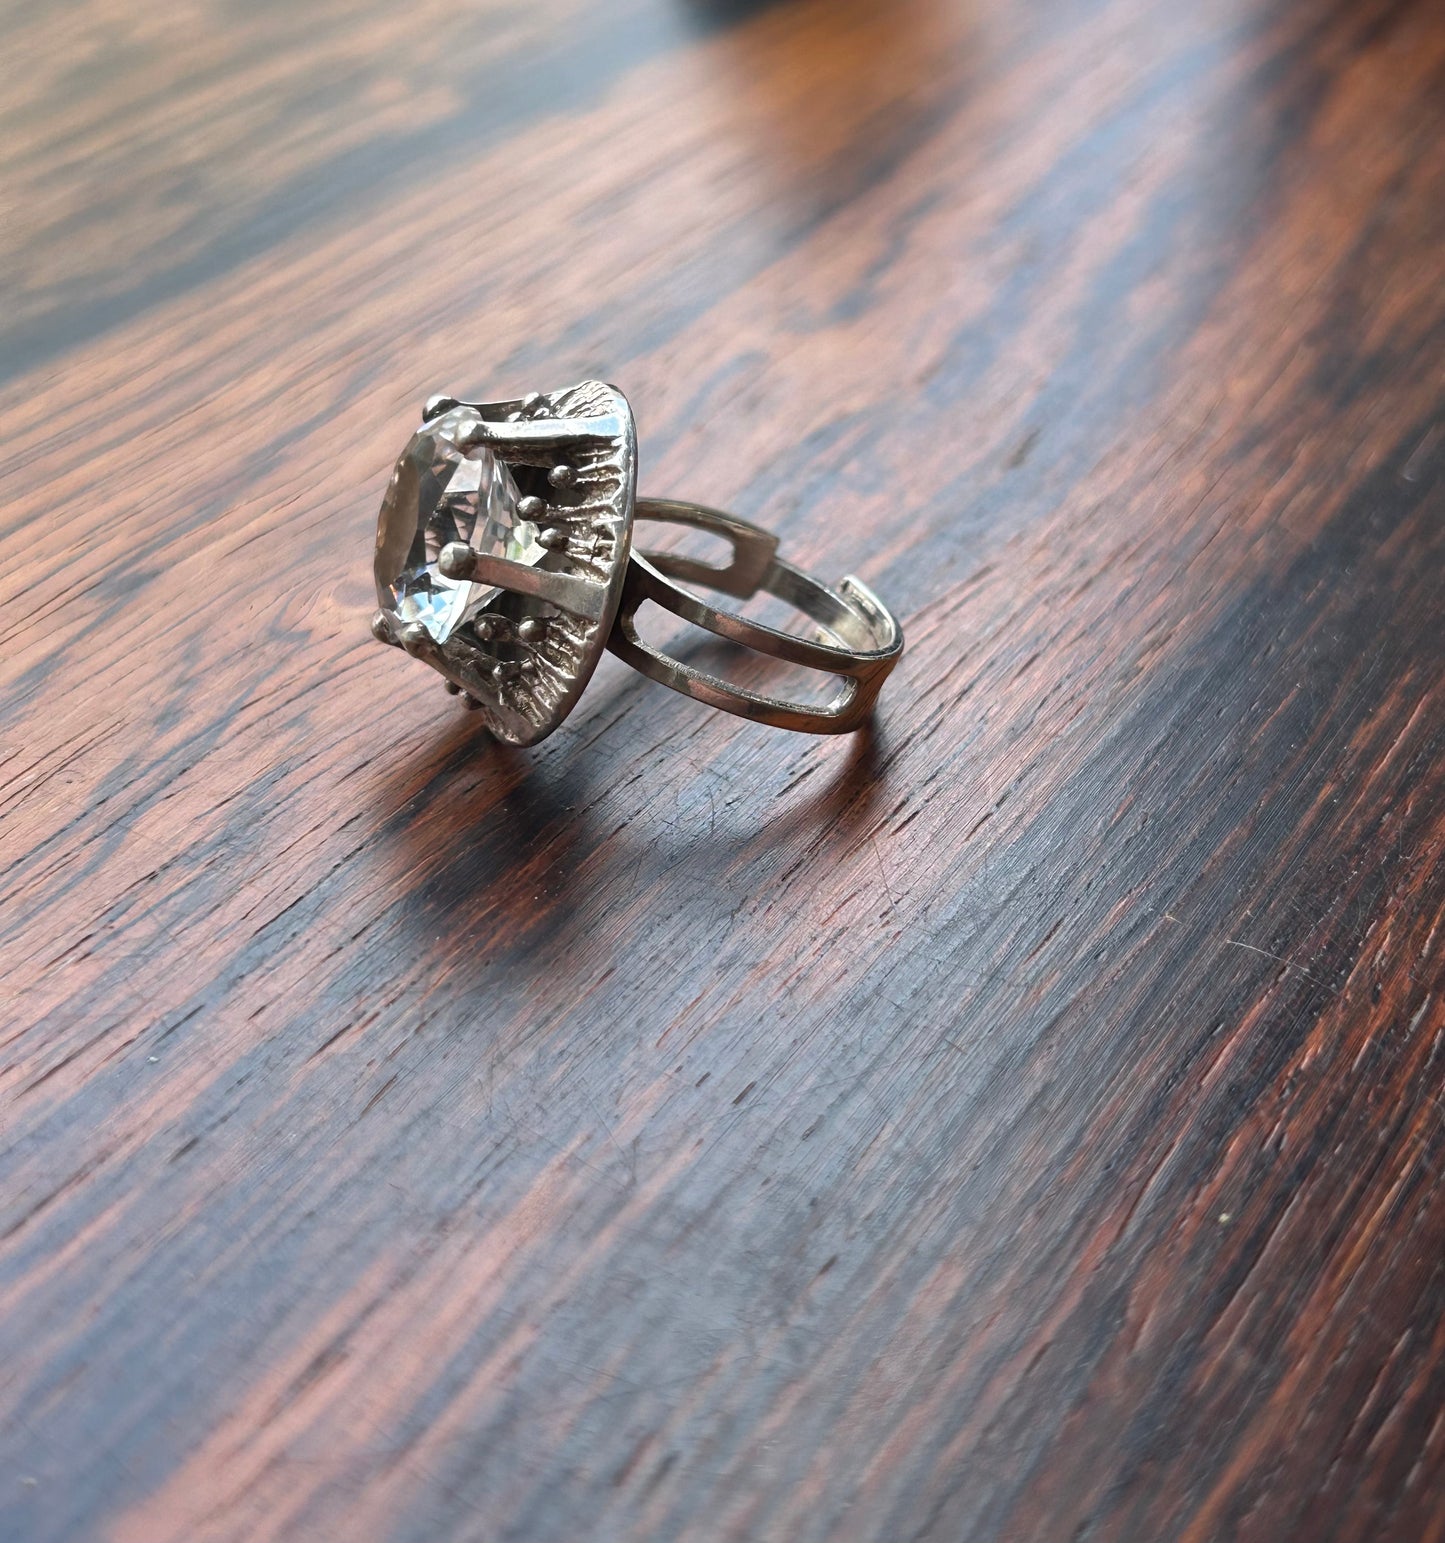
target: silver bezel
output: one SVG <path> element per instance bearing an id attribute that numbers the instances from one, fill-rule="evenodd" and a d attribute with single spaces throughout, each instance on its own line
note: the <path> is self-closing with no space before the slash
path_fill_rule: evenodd
<path id="1" fill-rule="evenodd" d="M 545 566 L 532 566 L 467 551 L 448 552 L 468 576 L 499 589 L 478 615 L 439 645 L 420 624 L 405 626 L 387 604 L 388 594 L 378 580 L 379 609 L 372 620 L 373 635 L 425 661 L 475 706 L 492 735 L 517 747 L 535 744 L 559 727 L 579 698 L 605 649 L 620 603 L 631 540 L 636 497 L 636 429 L 630 406 L 617 388 L 591 381 L 561 391 L 501 402 L 473 403 L 437 396 L 427 402 L 423 425 L 444 413 L 466 411 L 479 420 L 471 437 L 505 462 L 528 497 L 539 500 L 538 523 L 544 524 L 551 548 Z"/>

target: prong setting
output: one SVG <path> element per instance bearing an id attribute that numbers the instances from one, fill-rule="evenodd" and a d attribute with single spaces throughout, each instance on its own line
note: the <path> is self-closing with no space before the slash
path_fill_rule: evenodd
<path id="1" fill-rule="evenodd" d="M 443 576 L 454 581 L 465 581 L 470 579 L 475 570 L 477 554 L 466 542 L 451 542 L 443 546 L 437 558 L 437 566 Z"/>
<path id="2" fill-rule="evenodd" d="M 458 423 L 456 431 L 456 440 L 458 447 L 464 451 L 471 450 L 488 444 L 493 439 L 493 427 L 478 417 L 462 417 Z"/>
<path id="3" fill-rule="evenodd" d="M 550 733 L 567 714 L 606 645 L 619 600 L 635 495 L 635 432 L 626 400 L 614 389 L 594 381 L 554 393 L 531 392 L 498 402 L 473 403 L 440 393 L 425 402 L 424 420 L 396 463 L 379 518 L 375 571 L 381 610 L 372 622 L 373 635 L 436 668 L 467 707 L 479 707 L 490 732 L 507 744 L 531 744 Z"/>

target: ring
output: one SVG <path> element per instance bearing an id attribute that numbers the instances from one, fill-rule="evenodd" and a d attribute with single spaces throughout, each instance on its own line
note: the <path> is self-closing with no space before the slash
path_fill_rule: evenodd
<path id="1" fill-rule="evenodd" d="M 637 436 L 631 408 L 620 391 L 596 381 L 565 390 L 490 404 L 433 396 L 392 474 L 378 521 L 374 570 L 379 607 L 371 621 L 373 636 L 428 663 L 479 712 L 492 735 L 513 746 L 535 745 L 562 724 L 590 679 L 605 647 L 655 681 L 709 705 L 766 724 L 809 733 L 845 733 L 862 727 L 904 646 L 900 624 L 866 585 L 850 576 L 831 588 L 777 555 L 777 538 L 745 520 L 698 504 L 636 497 Z M 642 640 L 637 614 L 648 601 L 719 638 L 780 661 L 839 677 L 833 700 L 817 706 L 754 693 L 691 666 Z M 725 567 L 673 552 L 636 550 L 632 528 L 643 521 L 685 527 L 726 539 L 732 553 Z M 814 623 L 813 637 L 786 632 L 709 605 L 686 586 L 702 586 L 743 601 L 766 592 Z"/>

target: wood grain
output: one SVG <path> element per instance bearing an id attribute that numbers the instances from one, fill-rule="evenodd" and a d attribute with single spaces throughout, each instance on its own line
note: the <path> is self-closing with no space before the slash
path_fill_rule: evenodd
<path id="1" fill-rule="evenodd" d="M 0 515 L 0 1537 L 20 1543 L 476 1543 L 1439 1540 L 1445 1537 L 1445 627 L 1445 18 L 1429 0 L 858 0 L 232 4 L 7 6 Z M 597 376 L 619 382 L 639 411 L 644 489 L 737 508 L 826 577 L 856 570 L 900 611 L 910 643 L 868 737 L 808 742 L 707 713 L 607 662 L 568 726 L 533 753 L 496 750 L 424 670 L 369 640 L 368 545 L 386 471 L 430 390 L 495 396 Z"/>

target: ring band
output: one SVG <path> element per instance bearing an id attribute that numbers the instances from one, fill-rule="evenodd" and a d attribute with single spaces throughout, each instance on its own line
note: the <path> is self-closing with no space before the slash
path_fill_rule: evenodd
<path id="1" fill-rule="evenodd" d="M 641 499 L 636 505 L 636 520 L 684 525 L 728 538 L 734 558 L 725 570 L 677 554 L 632 552 L 609 649 L 649 678 L 713 707 L 775 727 L 822 734 L 851 732 L 861 727 L 870 714 L 881 686 L 902 651 L 901 627 L 878 598 L 858 579 L 846 576 L 835 591 L 776 555 L 777 538 L 751 523 L 721 511 L 674 500 Z M 769 657 L 843 678 L 842 688 L 833 701 L 820 708 L 752 693 L 683 663 L 642 640 L 635 625 L 638 608 L 649 600 L 709 633 Z M 832 644 L 810 641 L 710 606 L 673 581 L 701 584 L 742 600 L 767 592 L 808 617 L 835 640 Z"/>
<path id="2" fill-rule="evenodd" d="M 373 635 L 431 664 L 479 712 L 495 737 L 515 745 L 534 744 L 556 729 L 575 705 L 605 646 L 646 676 L 699 701 L 754 721 L 803 732 L 838 734 L 862 727 L 904 646 L 900 625 L 874 593 L 853 576 L 831 588 L 777 555 L 777 537 L 731 514 L 678 500 L 636 499 L 636 430 L 623 393 L 593 381 L 565 391 L 486 405 L 434 396 L 393 472 L 378 524 L 374 572 L 380 607 L 372 618 Z M 768 657 L 839 678 L 840 691 L 823 706 L 757 694 L 695 668 L 644 641 L 637 628 L 638 609 L 651 602 L 707 633 Z M 633 521 L 689 527 L 727 540 L 732 556 L 722 567 L 676 552 L 638 550 L 633 544 Z M 798 636 L 705 603 L 689 587 L 696 584 L 742 600 L 769 593 L 815 623 L 815 637 Z"/>

